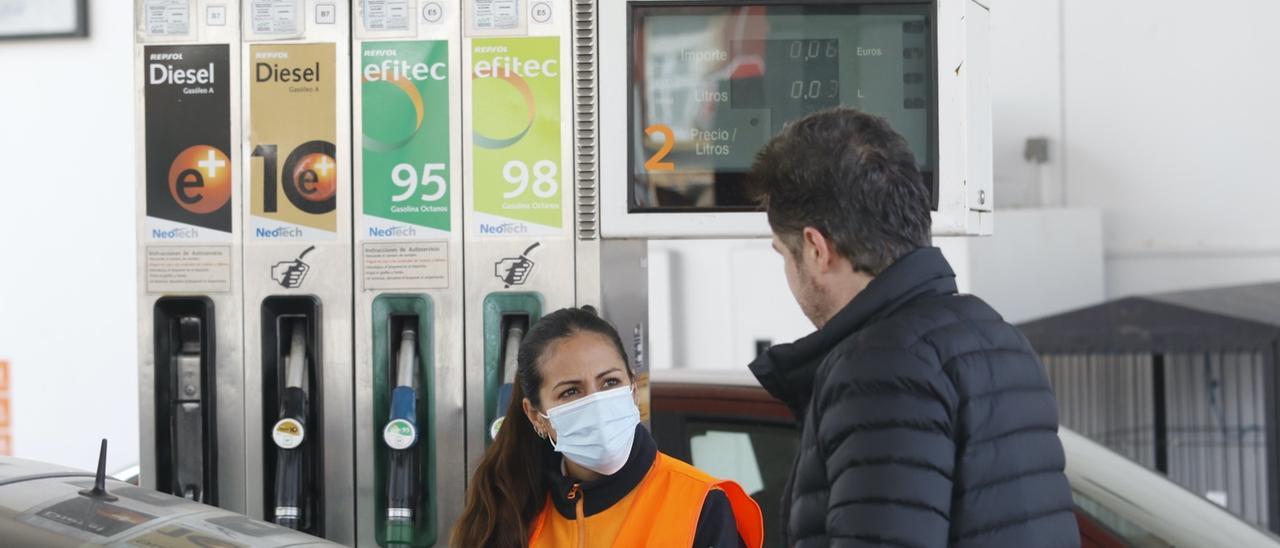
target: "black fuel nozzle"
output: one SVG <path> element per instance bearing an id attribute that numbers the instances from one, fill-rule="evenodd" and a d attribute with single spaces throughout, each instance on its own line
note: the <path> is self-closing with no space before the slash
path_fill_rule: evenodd
<path id="1" fill-rule="evenodd" d="M 418 362 L 417 351 L 417 334 L 412 328 L 402 330 L 396 366 L 396 381 L 391 396 L 389 419 L 383 433 L 383 438 L 389 449 L 387 496 L 387 544 L 411 544 L 413 539 L 413 524 L 417 500 L 418 451 L 414 450 L 418 438 L 416 372 Z"/>
<path id="2" fill-rule="evenodd" d="M 205 359 L 202 355 L 202 319 L 196 316 L 186 316 L 179 319 L 175 335 L 177 339 L 173 354 L 170 359 L 173 381 L 170 389 L 172 394 L 170 430 L 172 437 L 173 457 L 171 494 L 204 503 L 205 451 L 205 415 L 207 407 L 203 399 L 203 391 Z"/>
<path id="3" fill-rule="evenodd" d="M 306 497 L 309 490 L 306 479 L 306 474 L 309 467 L 309 446 L 306 442 L 306 432 L 309 402 L 305 386 L 307 363 L 305 322 L 295 321 L 292 326 L 289 355 L 285 359 L 285 386 L 281 395 L 281 410 L 280 417 L 273 427 L 272 437 L 277 447 L 274 522 L 282 526 L 297 530 L 305 527 L 308 504 Z"/>

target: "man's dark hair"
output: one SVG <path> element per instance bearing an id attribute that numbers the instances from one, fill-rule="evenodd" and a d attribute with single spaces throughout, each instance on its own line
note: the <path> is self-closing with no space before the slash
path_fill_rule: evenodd
<path id="1" fill-rule="evenodd" d="M 930 192 L 924 184 L 907 141 L 882 118 L 845 107 L 819 111 L 791 123 L 758 153 L 750 173 L 751 184 L 767 211 L 768 222 L 792 254 L 798 254 L 802 245 L 800 235 L 805 227 L 813 227 L 834 241 L 837 252 L 851 262 L 855 271 L 878 275 L 904 254 L 931 245 Z"/>

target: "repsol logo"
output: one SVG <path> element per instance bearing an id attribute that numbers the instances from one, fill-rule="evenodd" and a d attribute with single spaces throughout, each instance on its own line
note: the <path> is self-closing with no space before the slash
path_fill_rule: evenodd
<path id="1" fill-rule="evenodd" d="M 521 223 L 506 223 L 498 225 L 493 225 L 485 223 L 480 223 L 480 234 L 487 234 L 499 235 L 510 234 L 523 234 L 528 232 L 528 225 Z"/>
<path id="2" fill-rule="evenodd" d="M 300 228 L 294 227 L 280 227 L 273 229 L 257 228 L 255 233 L 257 238 L 299 238 L 303 236 L 303 232 Z"/>
<path id="3" fill-rule="evenodd" d="M 197 238 L 199 234 L 198 230 L 191 228 L 175 228 L 170 230 L 152 229 L 152 235 L 153 239 L 190 239 Z"/>
<path id="4" fill-rule="evenodd" d="M 398 227 L 386 228 L 369 227 L 369 236 L 375 238 L 408 237 L 416 235 L 416 231 L 413 227 L 397 226 Z"/>

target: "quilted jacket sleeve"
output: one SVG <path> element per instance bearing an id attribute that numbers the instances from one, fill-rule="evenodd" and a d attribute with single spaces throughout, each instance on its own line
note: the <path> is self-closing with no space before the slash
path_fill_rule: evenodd
<path id="1" fill-rule="evenodd" d="M 818 441 L 829 487 L 826 528 L 832 546 L 888 545 L 893 546 L 947 546 L 949 533 L 953 475 L 956 456 L 953 428 L 957 396 L 953 385 L 938 364 L 926 361 L 903 349 L 859 350 L 854 361 L 836 359 L 816 403 Z"/>

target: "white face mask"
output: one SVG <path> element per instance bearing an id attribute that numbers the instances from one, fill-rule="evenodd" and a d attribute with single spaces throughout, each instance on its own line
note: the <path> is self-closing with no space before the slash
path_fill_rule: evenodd
<path id="1" fill-rule="evenodd" d="M 624 387 L 598 392 L 569 403 L 552 408 L 542 416 L 548 419 L 556 434 L 553 444 L 554 449 L 575 463 L 595 472 L 605 475 L 612 475 L 621 469 L 628 459 L 633 445 L 635 427 L 640 421 L 639 411 L 633 399 L 633 386 Z"/>

